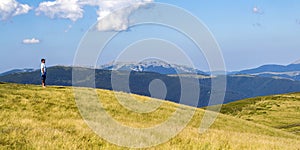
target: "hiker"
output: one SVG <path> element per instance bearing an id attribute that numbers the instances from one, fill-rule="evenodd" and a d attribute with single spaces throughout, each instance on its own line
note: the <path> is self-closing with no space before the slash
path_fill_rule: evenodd
<path id="1" fill-rule="evenodd" d="M 45 88 L 46 86 L 45 82 L 46 78 L 46 70 L 45 59 L 41 59 L 41 73 L 42 87 Z"/>

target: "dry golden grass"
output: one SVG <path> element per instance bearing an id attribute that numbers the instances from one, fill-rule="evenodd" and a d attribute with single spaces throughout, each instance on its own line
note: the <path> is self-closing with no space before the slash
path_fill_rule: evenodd
<path id="1" fill-rule="evenodd" d="M 59 87 L 55 86 L 44 89 L 38 86 L 30 85 L 6 84 L 0 84 L 0 149 L 129 149 L 117 146 L 106 141 L 93 132 L 87 125 L 82 118 L 79 112 L 74 99 L 74 95 L 72 87 Z M 200 134 L 198 129 L 205 110 L 197 109 L 195 114 L 188 126 L 178 135 L 167 142 L 148 149 L 249 149 L 300 149 L 300 140 L 299 136 L 274 128 L 258 124 L 241 119 L 221 114 L 212 126 L 207 132 Z M 137 95 L 133 95 L 137 101 L 160 107 L 154 111 L 149 113 L 137 113 L 124 108 L 115 97 L 114 92 L 106 90 L 99 90 L 97 92 L 105 110 L 109 114 L 116 120 L 127 126 L 142 128 L 149 127 L 164 122 L 180 105 L 168 102 L 164 102 Z M 132 101 L 129 94 L 123 93 L 117 93 L 124 98 L 124 103 L 131 103 Z M 193 109 L 188 106 L 181 109 Z M 175 128 L 175 125 L 169 128 Z"/>
<path id="2" fill-rule="evenodd" d="M 300 136 L 300 93 L 292 93 L 290 94 L 276 95 L 260 97 L 252 98 L 231 103 L 224 105 L 221 112 L 230 115 L 257 123 L 261 124 L 286 131 Z"/>

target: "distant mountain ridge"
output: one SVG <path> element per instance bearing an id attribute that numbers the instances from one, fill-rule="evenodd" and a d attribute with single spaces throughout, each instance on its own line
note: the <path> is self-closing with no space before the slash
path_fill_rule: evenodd
<path id="1" fill-rule="evenodd" d="M 122 71 L 110 70 L 94 69 L 78 67 L 72 67 L 54 66 L 47 69 L 48 74 L 47 81 L 47 85 L 53 85 L 72 86 L 72 69 L 79 69 L 78 77 L 82 78 L 80 87 L 89 87 L 91 82 L 95 82 L 95 87 L 103 89 L 122 91 L 122 89 L 112 89 L 112 72 L 116 72 L 114 78 L 122 83 L 122 81 L 129 80 L 129 88 L 131 93 L 147 96 L 151 96 L 149 89 L 149 85 L 153 80 L 158 79 L 164 82 L 167 89 L 166 100 L 179 103 L 181 96 L 181 85 L 180 80 L 184 79 L 187 84 L 192 84 L 196 81 L 199 81 L 200 93 L 198 107 L 202 107 L 207 106 L 210 98 L 212 78 L 218 78 L 208 76 L 204 77 L 200 75 L 168 75 L 151 72 Z M 300 92 L 300 81 L 296 81 L 284 79 L 278 79 L 263 77 L 248 75 L 227 75 L 227 87 L 225 93 L 225 98 L 224 103 L 228 103 L 234 101 L 246 98 L 276 94 L 280 94 L 294 92 Z M 17 73 L 3 76 L 0 76 L 0 82 L 9 82 L 27 84 L 40 84 L 40 71 L 37 70 L 32 72 Z M 95 72 L 95 76 L 85 74 L 81 76 L 81 71 Z M 127 78 L 128 72 L 130 75 L 129 79 Z M 153 97 L 157 99 L 161 97 Z M 190 105 L 187 102 L 186 105 Z"/>
<path id="2" fill-rule="evenodd" d="M 300 64 L 300 59 L 298 60 L 291 64 Z"/>
<path id="3" fill-rule="evenodd" d="M 198 69 L 182 65 L 172 64 L 167 63 L 159 60 L 154 59 L 150 59 L 138 63 L 134 62 L 113 62 L 103 65 L 96 67 L 96 69 L 109 70 L 129 71 L 144 72 L 152 72 L 162 74 L 170 74 L 168 75 L 175 74 L 196 74 L 205 76 L 209 76 L 209 73 L 204 72 Z M 8 71 L 1 74 L 0 75 L 1 76 L 17 73 L 31 72 L 35 70 L 36 69 L 14 69 L 9 71 Z M 67 66 L 61 66 L 64 67 L 69 67 Z"/>
<path id="4" fill-rule="evenodd" d="M 151 59 L 152 60 L 148 60 L 137 63 L 133 62 L 114 62 L 103 65 L 99 67 L 98 68 L 98 69 L 109 70 L 131 71 L 142 72 L 153 72 L 163 74 L 187 74 L 192 73 L 197 74 L 204 75 L 208 76 L 209 74 L 194 68 L 185 66 L 183 65 L 170 64 L 159 60 L 155 60 Z"/>
<path id="5" fill-rule="evenodd" d="M 180 78 L 183 78 L 191 84 L 197 79 L 200 85 L 200 95 L 198 107 L 207 106 L 211 90 L 211 79 L 220 76 L 218 75 L 212 76 L 199 70 L 179 65 L 173 65 L 160 61 L 147 60 L 139 63 L 113 63 L 101 66 L 101 69 L 97 69 L 81 67 L 76 67 L 56 66 L 47 68 L 48 75 L 47 79 L 47 83 L 51 85 L 55 85 L 72 86 L 72 70 L 79 68 L 83 70 L 95 71 L 95 76 L 96 88 L 107 89 L 112 90 L 111 76 L 113 72 L 117 72 L 117 77 L 120 82 L 127 79 L 126 75 L 130 73 L 129 85 L 131 93 L 148 96 L 151 96 L 148 88 L 152 80 L 159 79 L 163 81 L 168 89 L 168 93 L 166 96 L 166 100 L 179 103 L 181 92 Z M 240 71 L 227 75 L 227 88 L 225 92 L 225 99 L 224 103 L 230 102 L 246 98 L 276 94 L 280 94 L 294 92 L 300 92 L 300 63 L 294 63 L 289 65 L 265 65 L 257 68 Z M 0 75 L 0 81 L 5 82 L 10 82 L 26 84 L 40 84 L 40 71 L 32 69 L 16 69 Z M 90 82 L 94 82 L 88 80 L 95 78 L 90 76 L 84 76 L 81 83 Z M 196 71 L 197 75 L 190 73 L 195 73 Z M 89 86 L 84 84 L 82 86 Z"/>
<path id="6" fill-rule="evenodd" d="M 244 70 L 235 73 L 233 73 L 237 75 L 240 74 L 254 75 L 264 77 L 280 78 L 284 78 L 289 79 L 296 80 L 300 81 L 300 63 L 297 62 L 292 64 L 284 66 L 285 65 L 264 65 L 257 68 Z"/>
<path id="7" fill-rule="evenodd" d="M 20 73 L 31 72 L 35 71 L 35 69 L 31 69 L 25 68 L 27 69 L 14 69 L 0 74 L 0 76 L 3 76 L 11 74 Z"/>
<path id="8" fill-rule="evenodd" d="M 205 72 L 200 70 L 196 68 L 188 67 L 183 65 L 171 64 L 159 60 L 151 59 L 150 60 L 146 60 L 138 63 L 134 62 L 113 62 L 103 65 L 97 67 L 96 69 L 109 70 L 129 71 L 144 72 L 152 72 L 162 74 L 167 74 L 171 75 L 178 74 L 196 74 L 200 75 L 209 76 L 217 73 Z M 255 68 L 232 72 L 227 72 L 228 75 L 253 75 L 263 77 L 280 78 L 296 80 L 300 81 L 300 60 L 288 65 L 279 65 L 273 64 L 265 65 Z M 31 72 L 36 70 L 34 69 L 14 69 L 0 74 L 0 76 L 3 76 L 11 74 L 18 73 Z M 67 66 L 61 66 L 64 67 L 69 67 Z"/>

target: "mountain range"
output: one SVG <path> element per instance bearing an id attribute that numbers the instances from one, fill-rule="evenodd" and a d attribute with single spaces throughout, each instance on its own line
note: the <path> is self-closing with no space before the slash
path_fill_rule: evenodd
<path id="1" fill-rule="evenodd" d="M 231 74 L 241 74 L 246 75 L 244 74 L 250 75 L 254 75 L 263 77 L 282 78 L 290 79 L 295 80 L 300 80 L 300 63 L 292 63 L 294 64 L 284 65 L 264 65 L 257 68 L 245 70 L 239 71 Z"/>
<path id="2" fill-rule="evenodd" d="M 194 68 L 182 65 L 172 64 L 167 63 L 163 61 L 153 59 L 149 59 L 138 63 L 132 62 L 113 62 L 103 65 L 97 67 L 96 69 L 107 70 L 129 71 L 142 72 L 151 72 L 168 75 L 183 74 L 196 74 L 204 76 L 210 76 L 211 72 L 207 72 Z M 251 69 L 241 70 L 242 71 L 227 72 L 227 75 L 250 75 L 264 77 L 278 78 L 296 80 L 300 81 L 300 60 L 288 65 L 282 65 L 270 64 Z M 14 69 L 0 74 L 0 76 L 10 75 L 10 74 L 30 72 L 35 71 L 35 69 Z"/>
<path id="3" fill-rule="evenodd" d="M 9 71 L 8 71 L 0 74 L 0 76 L 10 75 L 11 74 L 22 73 L 35 71 L 35 69 L 14 69 Z"/>
<path id="4" fill-rule="evenodd" d="M 114 62 L 104 65 L 101 66 L 97 69 L 110 70 L 120 70 L 127 71 L 148 72 L 154 72 L 162 74 L 189 74 L 196 73 L 199 75 L 208 76 L 212 73 L 210 72 L 206 72 L 186 66 L 173 64 L 169 64 L 165 62 L 156 60 L 147 60 L 139 63 L 119 62 L 114 63 Z M 231 72 L 226 73 L 229 75 L 251 75 L 263 77 L 277 78 L 286 79 L 296 80 L 300 81 L 300 61 L 295 61 L 297 62 L 287 65 L 281 65 L 271 64 L 261 66 L 256 68 L 243 70 L 239 71 Z"/>
<path id="5" fill-rule="evenodd" d="M 95 71 L 95 87 L 97 88 L 122 91 L 122 89 L 112 89 L 111 75 L 114 73 L 116 79 L 121 82 L 128 80 L 129 86 L 130 91 L 123 91 L 146 96 L 151 96 L 155 98 L 161 98 L 151 94 L 149 87 L 150 83 L 155 79 L 159 79 L 164 82 L 167 90 L 165 100 L 179 103 L 181 96 L 181 85 L 180 80 L 183 79 L 188 83 L 192 84 L 195 80 L 199 81 L 200 89 L 200 95 L 197 107 L 202 107 L 207 106 L 210 98 L 212 78 L 219 78 L 215 77 L 198 75 L 182 74 L 181 75 L 163 74 L 152 72 L 142 72 L 122 70 L 109 70 L 84 68 L 76 67 L 55 66 L 47 69 L 47 84 L 50 85 L 72 86 L 72 70 L 75 69 L 80 70 L 77 75 L 79 76 L 86 71 Z M 265 77 L 249 75 L 227 75 L 227 85 L 225 93 L 225 99 L 224 103 L 227 103 L 241 99 L 267 95 L 278 94 L 293 92 L 300 92 L 300 81 L 298 81 L 287 79 Z M 40 70 L 27 72 L 10 74 L 9 75 L 0 76 L 0 82 L 9 82 L 27 84 L 40 84 Z M 92 74 L 82 76 L 82 84 L 77 85 L 83 87 L 90 86 L 84 83 L 94 82 Z M 129 80 L 127 74 L 130 74 Z M 183 104 L 189 105 L 189 102 Z"/>
<path id="6" fill-rule="evenodd" d="M 153 72 L 163 74 L 191 74 L 191 73 L 195 74 L 204 75 L 208 76 L 209 74 L 199 70 L 200 69 L 195 69 L 191 67 L 185 66 L 184 65 L 170 64 L 166 62 L 159 60 L 153 59 L 149 59 L 138 63 L 132 62 L 113 62 L 103 65 L 102 65 L 97 69 L 108 70 L 112 70 L 127 71 L 146 72 Z"/>

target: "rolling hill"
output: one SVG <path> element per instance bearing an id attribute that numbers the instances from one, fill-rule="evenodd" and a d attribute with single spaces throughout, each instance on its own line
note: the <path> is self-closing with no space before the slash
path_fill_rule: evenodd
<path id="1" fill-rule="evenodd" d="M 130 92 L 136 94 L 147 96 L 151 96 L 149 89 L 149 84 L 155 79 L 161 79 L 165 84 L 168 92 L 167 92 L 165 100 L 167 100 L 178 103 L 181 97 L 181 91 L 180 78 L 184 78 L 187 83 L 193 84 L 195 78 L 199 81 L 200 89 L 200 94 L 198 107 L 203 107 L 208 105 L 211 89 L 211 78 L 216 78 L 198 75 L 196 76 L 192 76 L 188 74 L 174 75 L 168 75 L 150 72 L 120 71 L 114 71 L 95 69 L 95 84 L 96 88 L 112 90 L 111 77 L 112 72 L 117 74 L 115 79 L 121 81 L 118 83 L 128 80 L 125 75 L 130 74 L 129 81 Z M 252 97 L 293 92 L 300 92 L 300 81 L 295 81 L 287 79 L 277 79 L 264 77 L 245 75 L 231 75 L 227 77 L 227 86 L 224 103 L 227 103 L 238 100 Z M 47 84 L 51 85 L 72 86 L 72 69 L 79 69 L 78 76 L 80 76 L 81 72 L 88 71 L 94 71 L 87 68 L 77 68 L 58 66 L 48 68 Z M 35 71 L 33 72 L 19 73 L 3 76 L 0 77 L 0 81 L 5 82 L 9 82 L 25 84 L 40 84 L 40 71 Z M 82 81 L 93 82 L 89 79 L 93 79 L 92 74 L 82 76 Z M 125 91 L 121 88 L 113 90 Z M 84 83 L 81 86 L 89 86 Z M 154 97 L 157 98 L 161 97 Z"/>
<path id="2" fill-rule="evenodd" d="M 276 95 L 261 97 L 252 98 L 244 100 L 238 101 L 223 105 L 221 112 L 225 114 L 230 115 L 253 122 L 261 124 L 286 131 L 300 136 L 300 93 L 292 93 L 290 94 Z"/>
<path id="3" fill-rule="evenodd" d="M 119 147 L 106 141 L 95 134 L 85 123 L 81 117 L 75 103 L 73 89 L 72 87 L 54 86 L 50 86 L 44 89 L 39 86 L 31 85 L 25 85 L 6 83 L 0 83 L 0 129 L 1 133 L 0 140 L 0 149 L 129 149 L 124 147 Z M 204 109 L 196 109 L 195 115 L 185 129 L 169 141 L 148 149 L 292 149 L 299 149 L 300 141 L 300 136 L 267 126 L 255 123 L 231 116 L 220 114 L 217 119 L 209 130 L 202 134 L 198 133 L 199 124 L 204 113 Z M 159 108 L 152 112 L 139 114 L 131 111 L 122 106 L 115 97 L 112 91 L 97 89 L 96 91 L 100 97 L 100 100 L 106 112 L 119 122 L 128 126 L 137 127 L 149 127 L 162 122 L 170 116 L 179 105 L 177 104 L 164 101 Z M 155 99 L 136 95 L 130 95 L 134 96 L 136 101 L 162 102 Z M 118 93 L 123 95 L 127 103 L 132 101 L 127 93 Z M 191 107 L 183 106 L 185 110 L 193 109 Z M 176 128 L 176 124 L 170 128 Z M 164 135 L 154 135 L 158 137 Z M 118 137 L 122 139 L 127 137 Z"/>

